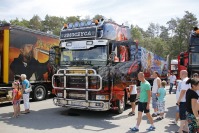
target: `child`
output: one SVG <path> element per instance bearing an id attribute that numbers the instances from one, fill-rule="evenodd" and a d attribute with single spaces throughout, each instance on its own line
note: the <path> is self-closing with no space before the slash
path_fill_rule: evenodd
<path id="1" fill-rule="evenodd" d="M 133 80 L 132 85 L 129 86 L 129 96 L 131 104 L 132 110 L 128 115 L 130 116 L 134 116 L 135 114 L 135 105 L 136 107 L 135 103 L 137 95 L 137 92 L 136 81 L 134 81 Z"/>
<path id="2" fill-rule="evenodd" d="M 12 101 L 13 105 L 14 113 L 13 117 L 17 117 L 20 113 L 20 107 L 19 109 L 20 104 L 20 100 L 21 96 L 22 95 L 20 90 L 19 87 L 19 82 L 15 82 L 12 84 L 13 90 L 13 100 Z"/>
<path id="3" fill-rule="evenodd" d="M 161 84 L 161 88 L 158 89 L 157 98 L 158 96 L 158 102 L 157 100 L 158 106 L 158 111 L 160 114 L 160 116 L 156 119 L 158 120 L 162 120 L 164 118 L 165 104 L 166 88 L 165 90 L 166 82 L 167 81 L 162 81 Z"/>

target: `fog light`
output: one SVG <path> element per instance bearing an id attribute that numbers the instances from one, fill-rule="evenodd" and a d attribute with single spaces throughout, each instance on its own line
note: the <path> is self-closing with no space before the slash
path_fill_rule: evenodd
<path id="1" fill-rule="evenodd" d="M 102 106 L 102 103 L 96 103 L 96 106 Z"/>
<path id="2" fill-rule="evenodd" d="M 57 93 L 57 97 L 63 97 L 63 93 Z"/>

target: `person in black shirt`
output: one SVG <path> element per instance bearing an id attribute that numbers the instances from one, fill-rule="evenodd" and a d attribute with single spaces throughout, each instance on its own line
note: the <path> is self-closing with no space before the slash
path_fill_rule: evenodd
<path id="1" fill-rule="evenodd" d="M 189 133 L 197 133 L 199 128 L 199 116 L 197 106 L 197 101 L 199 97 L 197 93 L 196 94 L 196 90 L 199 90 L 199 80 L 195 79 L 191 79 L 191 78 L 187 80 L 186 84 L 191 84 L 191 89 L 188 89 L 186 93 L 186 104 L 187 118 L 186 118 L 187 120 L 189 129 Z"/>

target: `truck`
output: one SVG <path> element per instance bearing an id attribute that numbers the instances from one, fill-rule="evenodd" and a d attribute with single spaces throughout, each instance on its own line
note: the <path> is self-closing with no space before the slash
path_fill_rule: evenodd
<path id="1" fill-rule="evenodd" d="M 197 27 L 196 26 L 195 30 L 193 30 L 190 34 L 189 42 L 187 51 L 183 52 L 181 52 L 178 56 L 178 72 L 179 74 L 181 70 L 187 70 L 188 72 L 188 76 L 190 77 L 195 73 L 199 73 L 199 31 Z"/>
<path id="2" fill-rule="evenodd" d="M 35 100 L 41 100 L 45 99 L 50 92 L 52 92 L 51 78 L 52 76 L 52 68 L 49 63 L 49 51 L 50 47 L 55 46 L 59 44 L 59 37 L 54 35 L 45 33 L 40 31 L 27 28 L 6 23 L 0 25 L 0 103 L 5 102 L 10 102 L 12 98 L 12 83 L 15 79 L 13 78 L 17 75 L 26 74 L 27 78 L 30 82 L 33 90 L 29 96 Z"/>
<path id="3" fill-rule="evenodd" d="M 178 60 L 176 59 L 172 59 L 170 65 L 170 73 L 173 73 L 177 78 L 178 80 L 180 78 L 178 72 Z"/>
<path id="4" fill-rule="evenodd" d="M 137 76 L 138 72 L 143 71 L 147 79 L 152 80 L 151 76 L 154 71 L 158 71 L 162 78 L 166 78 L 167 72 L 167 62 L 162 58 L 142 47 L 138 46 L 138 42 L 133 40 L 130 33 L 130 29 L 126 26 L 118 24 L 109 20 L 102 19 L 94 21 L 78 22 L 65 24 L 60 33 L 60 42 L 59 46 L 51 47 L 49 54 L 50 58 L 49 61 L 56 72 L 52 77 L 52 85 L 56 96 L 53 99 L 53 103 L 57 106 L 80 109 L 100 111 L 113 110 L 118 113 L 122 113 L 123 112 L 128 101 L 128 92 L 129 94 L 128 86 L 132 84 L 132 80 L 138 81 Z"/>

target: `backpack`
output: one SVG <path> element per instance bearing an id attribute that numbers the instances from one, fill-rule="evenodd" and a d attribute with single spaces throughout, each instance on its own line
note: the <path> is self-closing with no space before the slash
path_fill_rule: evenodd
<path id="1" fill-rule="evenodd" d="M 19 100 L 22 96 L 22 94 L 20 90 L 18 90 L 15 96 L 15 100 Z"/>

